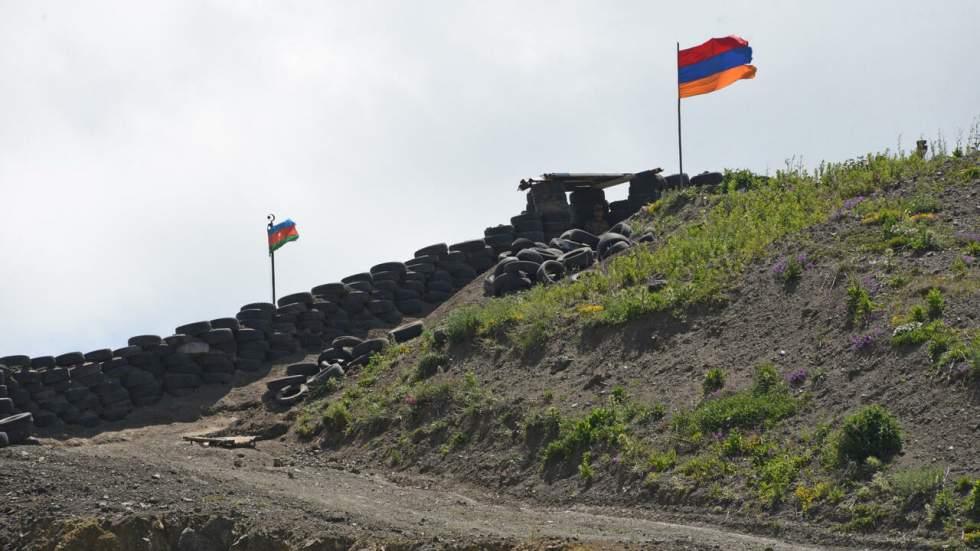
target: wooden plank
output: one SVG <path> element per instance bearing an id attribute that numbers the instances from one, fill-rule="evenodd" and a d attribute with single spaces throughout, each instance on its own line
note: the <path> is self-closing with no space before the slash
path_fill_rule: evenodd
<path id="1" fill-rule="evenodd" d="M 192 436 L 184 436 L 183 440 L 213 446 L 228 448 L 254 447 L 257 437 L 253 436 L 210 437 Z"/>

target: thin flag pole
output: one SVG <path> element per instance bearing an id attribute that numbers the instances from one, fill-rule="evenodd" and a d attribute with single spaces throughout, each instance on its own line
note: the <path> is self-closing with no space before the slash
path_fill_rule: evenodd
<path id="1" fill-rule="evenodd" d="M 679 165 L 679 173 L 684 174 L 683 167 L 681 121 L 681 98 L 679 85 L 678 83 L 677 89 L 678 96 L 677 97 L 677 109 L 678 131 L 678 143 Z M 677 69 L 678 81 L 679 83 L 679 42 L 677 42 Z"/>
<path id="2" fill-rule="evenodd" d="M 270 249 L 271 274 L 272 296 L 272 304 L 275 306 L 276 302 L 275 269 L 274 256 L 274 251 Z M 274 214 L 270 214 L 266 217 L 269 220 L 267 228 L 271 230 L 274 224 L 275 218 L 276 218 Z"/>

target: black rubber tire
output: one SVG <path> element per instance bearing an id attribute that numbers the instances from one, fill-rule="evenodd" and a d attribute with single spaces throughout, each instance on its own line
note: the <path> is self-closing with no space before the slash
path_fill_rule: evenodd
<path id="1" fill-rule="evenodd" d="M 304 304 L 309 305 L 313 303 L 313 295 L 309 292 L 299 292 L 280 297 L 277 301 L 277 305 L 281 307 L 293 304 Z"/>
<path id="2" fill-rule="evenodd" d="M 665 184 L 667 188 L 672 189 L 687 187 L 690 183 L 688 176 L 685 172 L 681 174 L 673 174 L 665 177 Z"/>
<path id="3" fill-rule="evenodd" d="M 403 314 L 409 315 L 422 313 L 423 309 L 423 306 L 421 298 L 416 299 L 399 300 L 395 303 L 397 310 Z"/>
<path id="4" fill-rule="evenodd" d="M 242 322 L 253 320 L 267 321 L 272 319 L 272 311 L 268 311 L 256 309 L 246 309 L 236 313 L 236 319 Z"/>
<path id="5" fill-rule="evenodd" d="M 122 377 L 121 381 L 124 387 L 128 389 L 137 386 L 152 384 L 156 381 L 156 378 L 151 374 L 145 371 L 138 369 L 134 369 L 129 371 Z"/>
<path id="6" fill-rule="evenodd" d="M 588 247 L 585 247 L 565 253 L 558 259 L 565 267 L 566 273 L 579 271 L 591 267 L 595 260 L 594 254 L 592 249 Z"/>
<path id="7" fill-rule="evenodd" d="M 383 349 L 387 347 L 388 343 L 387 339 L 379 338 L 372 339 L 368 339 L 353 348 L 351 353 L 353 357 L 356 357 L 367 354 L 371 354 L 382 351 Z"/>
<path id="8" fill-rule="evenodd" d="M 312 376 L 318 373 L 320 368 L 318 364 L 313 362 L 302 362 L 289 365 L 286 369 L 286 374 L 290 376 L 295 375 L 302 375 L 308 377 Z"/>
<path id="9" fill-rule="evenodd" d="M 504 270 L 505 274 L 513 274 L 519 272 L 523 272 L 530 279 L 536 278 L 536 275 L 540 267 L 540 263 L 522 260 L 517 260 L 519 261 L 509 263 L 506 265 Z"/>
<path id="10" fill-rule="evenodd" d="M 506 265 L 513 262 L 521 260 L 515 256 L 507 256 L 500 260 L 496 266 L 494 270 L 494 275 L 496 276 L 506 272 Z"/>
<path id="11" fill-rule="evenodd" d="M 470 240 L 456 243 L 448 247 L 450 251 L 459 251 L 465 253 L 470 253 L 480 251 L 486 247 L 486 242 L 482 239 L 478 239 L 474 240 Z"/>
<path id="12" fill-rule="evenodd" d="M 618 242 L 630 240 L 625 236 L 617 233 L 609 232 L 601 234 L 599 243 L 596 250 L 602 255 L 608 247 Z"/>
<path id="13" fill-rule="evenodd" d="M 346 291 L 344 284 L 339 282 L 333 282 L 319 285 L 311 289 L 311 293 L 315 296 L 322 296 L 334 300 L 343 296 Z"/>
<path id="14" fill-rule="evenodd" d="M 280 389 L 290 385 L 306 383 L 305 382 L 307 378 L 305 375 L 292 375 L 271 380 L 266 383 L 267 390 L 271 393 L 277 393 Z"/>
<path id="15" fill-rule="evenodd" d="M 252 328 L 241 328 L 236 335 L 236 341 L 239 343 L 243 343 L 261 341 L 265 341 L 265 334 L 260 330 Z"/>
<path id="16" fill-rule="evenodd" d="M 15 405 L 13 399 L 6 397 L 2 397 L 4 398 L 0 398 L 0 416 L 6 416 L 14 413 L 15 409 Z"/>
<path id="17" fill-rule="evenodd" d="M 352 357 L 344 348 L 328 348 L 321 353 L 318 357 L 318 363 L 321 364 L 325 362 L 330 363 L 349 361 Z"/>
<path id="18" fill-rule="evenodd" d="M 275 310 L 275 305 L 271 303 L 265 302 L 256 302 L 247 304 L 241 307 L 240 310 L 253 309 L 264 311 L 270 313 Z"/>
<path id="19" fill-rule="evenodd" d="M 514 234 L 498 234 L 496 235 L 490 235 L 484 238 L 485 243 L 497 251 L 506 250 L 510 248 L 514 240 Z"/>
<path id="20" fill-rule="evenodd" d="M 704 187 L 713 187 L 721 184 L 724 180 L 724 174 L 717 172 L 704 172 L 694 176 L 690 180 L 691 186 Z"/>
<path id="21" fill-rule="evenodd" d="M 0 432 L 0 449 L 4 448 L 10 445 L 9 437 L 8 436 L 6 432 Z"/>
<path id="22" fill-rule="evenodd" d="M 216 328 L 210 330 L 202 336 L 202 340 L 207 343 L 213 345 L 227 343 L 235 341 L 235 335 L 232 329 L 228 328 Z"/>
<path id="23" fill-rule="evenodd" d="M 439 280 L 433 280 L 428 283 L 426 287 L 428 291 L 433 291 L 445 293 L 451 293 L 455 291 L 455 286 L 451 281 Z"/>
<path id="24" fill-rule="evenodd" d="M 493 227 L 489 227 L 485 229 L 484 234 L 486 236 L 503 235 L 512 236 L 514 232 L 514 228 L 513 225 L 500 225 Z"/>
<path id="25" fill-rule="evenodd" d="M 435 272 L 437 268 L 435 263 L 420 263 L 409 266 L 410 271 L 406 273 L 405 280 L 409 280 L 416 279 L 417 276 L 409 277 L 409 273 L 421 274 L 422 276 L 426 276 Z M 425 277 L 421 278 L 425 280 Z"/>
<path id="26" fill-rule="evenodd" d="M 562 279 L 565 274 L 565 266 L 560 262 L 556 260 L 547 260 L 541 264 L 536 275 L 536 279 L 538 282 L 547 284 L 554 283 Z"/>
<path id="27" fill-rule="evenodd" d="M 233 331 L 236 331 L 240 329 L 240 323 L 236 318 L 230 317 L 216 319 L 209 321 L 213 329 L 229 329 Z"/>
<path id="28" fill-rule="evenodd" d="M 591 233 L 581 229 L 571 229 L 561 234 L 560 239 L 563 239 L 583 244 L 594 248 L 598 245 L 599 237 Z"/>
<path id="29" fill-rule="evenodd" d="M 131 346 L 139 346 L 144 349 L 161 345 L 162 339 L 156 335 L 139 335 L 128 338 L 127 344 Z"/>
<path id="30" fill-rule="evenodd" d="M 112 350 L 107 348 L 95 350 L 89 352 L 84 355 L 84 359 L 89 362 L 99 362 L 106 361 L 112 358 Z"/>
<path id="31" fill-rule="evenodd" d="M 341 282 L 348 285 L 355 282 L 366 282 L 370 283 L 374 280 L 370 273 L 359 273 L 347 276 L 341 279 Z"/>
<path id="32" fill-rule="evenodd" d="M 619 241 L 605 248 L 604 252 L 600 255 L 602 259 L 608 258 L 614 255 L 625 251 L 632 247 L 630 241 Z"/>
<path id="33" fill-rule="evenodd" d="M 0 420 L 0 432 L 6 433 L 10 444 L 19 444 L 25 442 L 31 435 L 33 431 L 33 415 L 29 412 L 25 412 L 5 417 Z"/>
<path id="34" fill-rule="evenodd" d="M 374 274 L 374 287 L 383 289 L 389 283 L 398 282 L 402 280 L 405 272 L 403 271 L 387 271 L 383 272 L 378 272 Z"/>
<path id="35" fill-rule="evenodd" d="M 396 328 L 389 332 L 391 339 L 396 343 L 402 343 L 415 338 L 421 335 L 424 329 L 423 321 L 415 321 Z"/>
<path id="36" fill-rule="evenodd" d="M 619 222 L 610 229 L 608 233 L 616 233 L 628 238 L 632 235 L 633 231 L 631 226 L 625 222 Z"/>
<path id="37" fill-rule="evenodd" d="M 50 369 L 44 372 L 42 376 L 42 383 L 46 385 L 53 385 L 69 379 L 69 370 L 63 367 L 55 367 L 57 368 Z"/>
<path id="38" fill-rule="evenodd" d="M 493 283 L 493 295 L 498 296 L 530 288 L 533 284 L 529 278 L 520 276 L 516 271 L 509 273 L 505 273 L 495 277 Z"/>
<path id="39" fill-rule="evenodd" d="M 544 258 L 538 249 L 534 248 L 528 248 L 518 252 L 515 256 L 518 259 L 522 261 L 529 261 L 538 264 L 542 263 L 544 260 Z"/>
<path id="40" fill-rule="evenodd" d="M 444 257 L 448 252 L 448 246 L 444 243 L 439 243 L 424 247 L 416 251 L 413 256 L 416 257 L 431 256 Z"/>
<path id="41" fill-rule="evenodd" d="M 395 310 L 395 304 L 390 300 L 373 300 L 367 303 L 367 310 L 376 315 L 381 315 Z"/>
<path id="42" fill-rule="evenodd" d="M 211 329 L 210 321 L 198 321 L 200 322 L 189 323 L 175 328 L 175 334 L 182 334 L 195 337 L 202 335 Z"/>
<path id="43" fill-rule="evenodd" d="M 377 279 L 377 274 L 385 272 L 394 272 L 402 274 L 407 271 L 405 263 L 399 262 L 384 262 L 371 267 L 369 272 L 374 276 L 374 279 Z"/>
<path id="44" fill-rule="evenodd" d="M 85 362 L 84 354 L 80 352 L 69 352 L 56 356 L 55 361 L 56 365 L 60 367 L 66 367 L 75 365 L 79 365 Z"/>
<path id="45" fill-rule="evenodd" d="M 142 348 L 138 346 L 128 346 L 113 350 L 113 358 L 128 358 L 134 356 L 143 352 Z"/>
<path id="46" fill-rule="evenodd" d="M 163 391 L 163 383 L 154 379 L 150 382 L 134 386 L 129 389 L 130 397 L 135 403 L 140 399 L 152 396 L 160 396 Z"/>
<path id="47" fill-rule="evenodd" d="M 289 385 L 276 391 L 274 399 L 277 404 L 283 406 L 291 406 L 302 400 L 308 392 L 308 388 L 306 384 L 295 384 L 293 385 Z"/>
<path id="48" fill-rule="evenodd" d="M 11 368 L 20 367 L 27 367 L 31 365 L 31 358 L 26 355 L 9 355 L 11 356 L 0 357 L 0 365 L 4 365 Z"/>
<path id="49" fill-rule="evenodd" d="M 349 348 L 353 348 L 365 341 L 359 337 L 346 335 L 335 338 L 331 343 L 332 348 L 336 349 Z"/>
<path id="50" fill-rule="evenodd" d="M 46 368 L 52 368 L 56 365 L 54 356 L 41 356 L 39 357 L 31 358 L 30 363 L 30 367 L 35 369 Z"/>

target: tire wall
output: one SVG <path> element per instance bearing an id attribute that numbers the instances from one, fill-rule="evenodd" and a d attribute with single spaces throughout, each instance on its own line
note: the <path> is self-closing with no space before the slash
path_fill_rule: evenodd
<path id="1" fill-rule="evenodd" d="M 503 253 L 510 254 L 515 240 L 522 238 L 538 244 L 538 249 L 572 229 L 575 206 L 598 202 L 601 192 L 582 204 L 574 196 L 570 209 L 562 190 L 543 187 L 528 193 L 528 210 L 510 219 L 512 224 L 486 228 L 484 238 L 448 245 L 438 244 L 420 248 L 410 260 L 379 264 L 364 272 L 280 298 L 277 303 L 247 303 L 234 316 L 190 323 L 176 328 L 172 336 L 141 335 L 130 338 L 126 347 L 39 357 L 15 356 L 0 357 L 0 421 L 19 412 L 32 412 L 34 425 L 42 427 L 58 423 L 87 427 L 125 418 L 134 408 L 153 404 L 165 394 L 185 395 L 207 384 L 230 384 L 236 370 L 252 371 L 303 350 L 317 352 L 330 347 L 333 339 L 345 335 L 365 335 L 370 329 L 388 329 L 398 326 L 405 316 L 417 317 L 450 298 L 454 293 L 497 264 Z M 659 195 L 664 179 L 656 174 L 631 187 L 629 199 L 616 206 L 616 218 L 625 218 Z M 515 270 L 510 277 L 514 290 L 538 276 Z M 562 277 L 556 264 L 548 264 L 541 279 Z M 569 274 L 577 269 L 570 262 L 584 260 L 576 256 L 565 260 Z M 496 295 L 512 290 L 501 288 L 502 277 Z"/>

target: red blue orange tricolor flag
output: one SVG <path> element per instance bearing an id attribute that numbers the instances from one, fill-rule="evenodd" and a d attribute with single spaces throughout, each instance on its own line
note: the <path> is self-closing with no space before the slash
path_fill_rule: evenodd
<path id="1" fill-rule="evenodd" d="M 726 87 L 738 80 L 755 78 L 756 67 L 750 64 L 752 60 L 752 50 L 747 41 L 740 37 L 732 35 L 722 38 L 713 38 L 698 46 L 678 51 L 678 73 L 679 99 L 713 92 Z"/>

